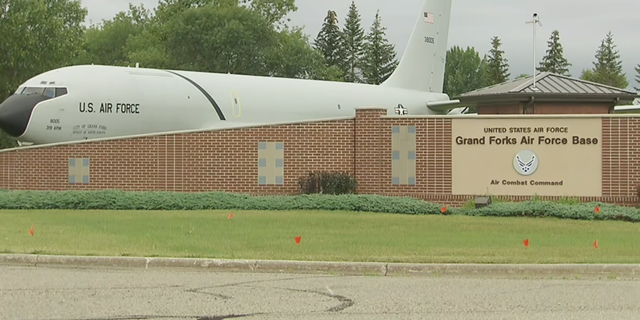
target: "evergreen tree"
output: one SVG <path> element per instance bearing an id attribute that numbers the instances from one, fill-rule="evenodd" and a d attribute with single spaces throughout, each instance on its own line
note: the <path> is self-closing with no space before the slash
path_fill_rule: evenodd
<path id="1" fill-rule="evenodd" d="M 536 71 L 543 72 L 549 72 L 570 77 L 571 76 L 568 69 L 571 65 L 563 55 L 563 48 L 560 42 L 560 36 L 558 30 L 554 30 L 548 42 L 548 49 L 540 64 Z"/>
<path id="2" fill-rule="evenodd" d="M 361 26 L 361 18 L 354 1 L 352 1 L 348 14 L 345 20 L 344 28 L 342 33 L 343 37 L 343 42 L 345 46 L 345 58 L 343 68 L 345 76 L 345 81 L 350 82 L 363 82 L 362 78 L 360 74 L 361 68 L 361 61 L 363 57 L 365 35 L 364 30 Z"/>
<path id="3" fill-rule="evenodd" d="M 369 32 L 366 37 L 366 41 L 364 47 L 364 57 L 362 63 L 362 70 L 365 81 L 370 84 L 380 84 L 386 80 L 394 71 L 398 64 L 396 57 L 395 46 L 386 39 L 386 28 L 382 26 L 381 19 L 378 11 Z"/>
<path id="4" fill-rule="evenodd" d="M 330 10 L 324 20 L 322 27 L 317 36 L 314 42 L 314 47 L 321 52 L 324 57 L 326 62 L 329 67 L 333 66 L 340 67 L 343 65 L 344 57 L 342 50 L 342 35 L 339 26 L 336 12 Z"/>
<path id="5" fill-rule="evenodd" d="M 637 73 L 635 79 L 636 83 L 638 83 L 639 87 L 635 87 L 633 88 L 637 91 L 640 91 L 640 65 L 639 63 L 635 69 L 636 73 Z"/>
<path id="6" fill-rule="evenodd" d="M 595 55 L 597 61 L 593 62 L 594 68 L 590 70 L 584 70 L 581 79 L 619 88 L 623 89 L 627 87 L 629 84 L 625 74 L 623 72 L 622 65 L 619 54 L 614 43 L 612 34 L 610 31 L 601 43 Z"/>
<path id="7" fill-rule="evenodd" d="M 479 68 L 479 74 L 482 80 L 480 83 L 482 85 L 478 88 L 481 88 L 489 85 L 488 72 L 489 65 L 488 64 L 488 59 L 487 54 L 484 54 Z"/>
<path id="8" fill-rule="evenodd" d="M 496 35 L 492 39 L 492 48 L 489 52 L 488 63 L 486 73 L 487 79 L 487 85 L 492 85 L 505 82 L 509 79 L 510 75 L 509 70 L 508 60 L 504 56 L 504 51 L 500 50 L 501 41 Z"/>

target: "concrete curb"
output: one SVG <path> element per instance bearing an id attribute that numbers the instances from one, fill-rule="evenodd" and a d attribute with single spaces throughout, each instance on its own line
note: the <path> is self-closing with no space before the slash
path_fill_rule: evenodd
<path id="1" fill-rule="evenodd" d="M 443 276 L 447 275 L 460 276 L 474 275 L 479 276 L 589 276 L 634 278 L 640 276 L 640 264 L 421 264 L 387 263 L 343 262 L 316 262 L 294 261 L 201 259 L 181 258 L 114 257 L 34 255 L 22 254 L 0 254 L 0 265 L 84 267 L 131 268 L 157 269 L 176 268 L 212 271 L 243 272 L 294 273 L 312 274 L 316 273 L 345 274 L 349 275 L 410 276 Z"/>

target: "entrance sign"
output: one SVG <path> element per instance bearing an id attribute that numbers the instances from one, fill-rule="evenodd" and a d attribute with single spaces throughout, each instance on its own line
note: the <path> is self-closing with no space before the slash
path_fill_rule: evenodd
<path id="1" fill-rule="evenodd" d="M 513 117 L 482 117 L 467 119 L 452 119 L 452 194 L 471 195 L 480 195 L 493 194 L 497 195 L 548 196 L 587 196 L 598 197 L 602 195 L 602 120 L 598 118 L 564 117 L 537 117 L 533 116 Z"/>

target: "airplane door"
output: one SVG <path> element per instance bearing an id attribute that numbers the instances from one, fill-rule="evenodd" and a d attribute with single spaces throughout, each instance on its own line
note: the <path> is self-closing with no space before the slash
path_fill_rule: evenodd
<path id="1" fill-rule="evenodd" d="M 234 117 L 239 118 L 241 115 L 241 103 L 239 95 L 237 92 L 232 90 L 230 93 L 232 108 L 232 113 Z"/>

